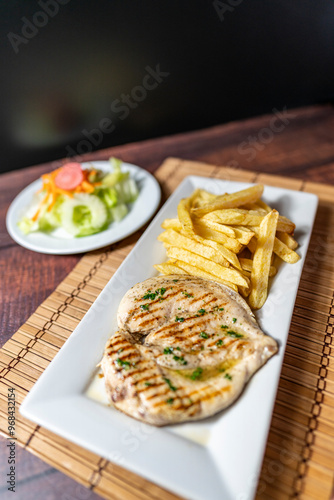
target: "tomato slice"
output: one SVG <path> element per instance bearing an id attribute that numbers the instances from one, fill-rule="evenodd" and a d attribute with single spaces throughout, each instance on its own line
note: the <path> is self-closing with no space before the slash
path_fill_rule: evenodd
<path id="1" fill-rule="evenodd" d="M 81 184 L 84 179 L 84 176 L 81 167 L 80 163 L 72 162 L 63 166 L 60 171 L 56 176 L 54 181 L 57 187 L 64 190 L 72 190 Z"/>

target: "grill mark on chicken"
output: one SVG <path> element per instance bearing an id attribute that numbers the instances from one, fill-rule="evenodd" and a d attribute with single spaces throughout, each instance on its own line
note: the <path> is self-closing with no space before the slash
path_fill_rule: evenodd
<path id="1" fill-rule="evenodd" d="M 118 347 L 118 348 L 118 349 L 127 346 L 127 344 L 125 342 L 123 337 L 120 338 L 114 342 L 110 342 L 109 346 L 106 348 L 110 347 L 114 349 Z M 117 346 L 121 346 L 119 347 Z"/>
<path id="2" fill-rule="evenodd" d="M 193 328 L 197 326 L 200 330 L 201 325 L 206 323 L 206 317 L 204 320 L 203 316 L 198 316 L 182 317 L 184 321 L 174 321 L 173 323 L 160 328 L 155 332 L 155 335 L 159 336 L 160 339 L 162 339 L 170 337 L 170 330 L 176 327 L 180 330 L 182 327 L 182 334 L 186 331 L 185 327 Z M 164 335 L 160 334 L 165 331 Z M 190 323 L 193 322 L 193 325 Z"/>
<path id="3" fill-rule="evenodd" d="M 145 398 L 149 401 L 158 398 L 167 397 L 171 395 L 170 391 L 166 390 L 155 394 L 150 395 L 152 396 L 148 396 Z M 152 402 L 152 406 L 154 407 L 162 403 L 161 399 L 158 399 L 160 400 L 156 402 Z"/>
<path id="4" fill-rule="evenodd" d="M 148 385 L 144 387 L 139 389 L 139 392 L 143 393 L 149 390 L 156 389 L 156 388 L 161 386 L 163 385 L 162 381 L 161 383 L 157 383 L 155 384 L 150 381 L 150 385 Z M 148 377 L 144 379 L 141 382 L 145 383 L 145 381 L 150 380 L 152 380 Z"/>
<path id="5" fill-rule="evenodd" d="M 275 341 L 261 332 L 254 319 L 249 308 L 242 298 L 229 288 L 209 280 L 187 276 L 163 276 L 150 279 L 133 287 L 123 298 L 118 311 L 119 330 L 108 342 L 102 362 L 107 392 L 118 409 L 140 420 L 157 425 L 200 419 L 218 412 L 230 404 L 237 398 L 248 379 L 277 349 Z M 227 334 L 228 329 L 238 333 L 243 337 L 234 337 Z M 155 298 L 143 299 L 148 294 L 157 294 Z M 142 311 L 141 304 L 148 306 Z"/>
<path id="6" fill-rule="evenodd" d="M 153 325 L 160 322 L 158 321 L 162 319 L 162 316 L 156 316 L 158 317 L 149 318 L 149 319 L 144 321 L 140 323 L 139 323 L 138 327 L 141 328 L 149 326 L 153 327 Z"/>

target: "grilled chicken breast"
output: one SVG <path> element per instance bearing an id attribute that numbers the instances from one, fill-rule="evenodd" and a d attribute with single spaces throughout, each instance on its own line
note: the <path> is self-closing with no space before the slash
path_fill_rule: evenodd
<path id="1" fill-rule="evenodd" d="M 136 285 L 128 291 L 121 301 L 118 311 L 118 331 L 108 341 L 101 364 L 109 397 L 118 409 L 135 418 L 157 426 L 208 417 L 227 407 L 238 397 L 249 378 L 260 367 L 278 350 L 276 341 L 261 331 L 248 305 L 238 294 L 228 287 L 209 280 L 190 276 L 171 275 L 152 278 Z"/>

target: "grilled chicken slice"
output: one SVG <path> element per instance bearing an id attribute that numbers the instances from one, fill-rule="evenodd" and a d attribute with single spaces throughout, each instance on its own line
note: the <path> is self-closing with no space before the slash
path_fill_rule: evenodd
<path id="1" fill-rule="evenodd" d="M 130 416 L 154 425 L 162 425 L 208 417 L 227 407 L 238 397 L 249 378 L 260 367 L 277 351 L 277 342 L 260 330 L 250 309 L 244 300 L 230 288 L 212 281 L 190 276 L 171 275 L 152 278 L 136 285 L 128 291 L 121 301 L 118 311 L 118 331 L 108 341 L 102 361 L 106 387 L 109 397 L 116 407 Z"/>

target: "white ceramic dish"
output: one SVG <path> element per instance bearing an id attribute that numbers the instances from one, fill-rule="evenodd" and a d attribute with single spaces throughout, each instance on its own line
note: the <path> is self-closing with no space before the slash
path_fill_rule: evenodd
<path id="1" fill-rule="evenodd" d="M 131 176 L 135 179 L 140 190 L 138 198 L 132 205 L 128 214 L 118 223 L 112 223 L 108 229 L 100 233 L 80 238 L 74 238 L 60 228 L 49 234 L 38 232 L 25 235 L 19 230 L 17 223 L 24 214 L 31 201 L 34 194 L 42 185 L 42 181 L 39 179 L 27 186 L 13 201 L 8 210 L 6 218 L 7 229 L 11 237 L 20 245 L 36 252 L 61 255 L 81 253 L 100 248 L 119 241 L 133 233 L 146 223 L 155 212 L 159 205 L 161 194 L 159 185 L 155 178 L 147 171 L 131 164 L 123 163 L 122 167 L 124 171 L 129 171 Z M 111 164 L 106 161 L 97 161 L 82 164 L 84 168 L 92 165 L 105 172 L 111 172 Z"/>
<path id="2" fill-rule="evenodd" d="M 116 410 L 89 398 L 85 393 L 97 365 L 100 361 L 105 343 L 116 328 L 116 312 L 122 296 L 132 285 L 156 274 L 151 264 L 165 261 L 165 249 L 156 239 L 161 231 L 160 224 L 166 217 L 176 217 L 178 200 L 189 195 L 195 188 L 200 187 L 215 193 L 232 192 L 251 186 L 245 183 L 223 181 L 192 176 L 185 179 L 163 207 L 87 313 L 59 353 L 37 382 L 19 409 L 24 416 L 60 435 L 159 484 L 167 489 L 192 500 L 250 500 L 254 496 L 270 423 L 292 313 L 317 207 L 317 197 L 311 194 L 272 187 L 265 187 L 263 199 L 296 223 L 301 260 L 295 265 L 283 264 L 271 284 L 269 296 L 265 305 L 256 315 L 263 330 L 275 338 L 280 344 L 279 352 L 251 379 L 240 398 L 228 409 L 211 418 L 199 422 L 159 428 L 140 423 Z"/>

